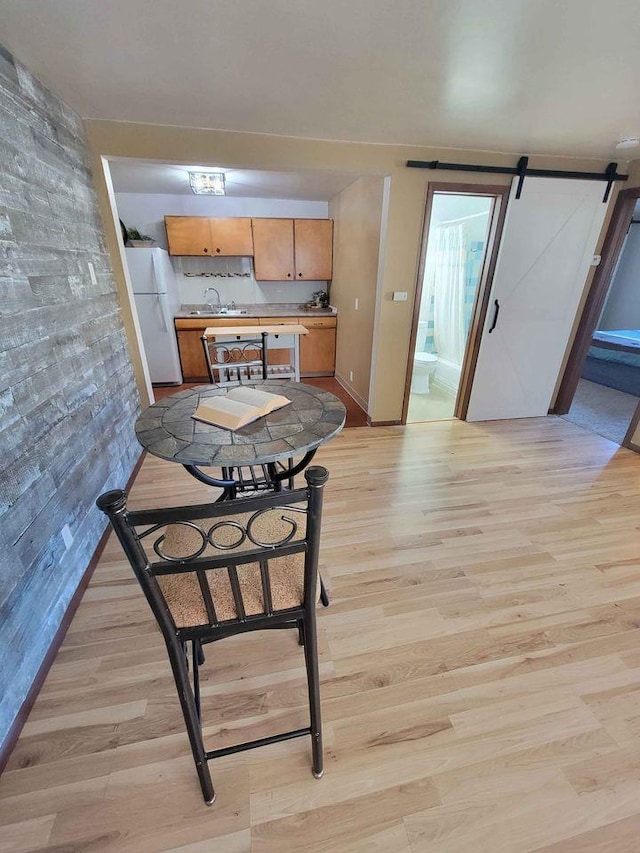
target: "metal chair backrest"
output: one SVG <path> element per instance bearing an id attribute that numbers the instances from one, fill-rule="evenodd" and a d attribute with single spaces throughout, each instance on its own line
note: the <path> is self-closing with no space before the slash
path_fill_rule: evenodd
<path id="1" fill-rule="evenodd" d="M 325 468 L 315 466 L 305 470 L 306 488 L 211 504 L 131 511 L 126 508 L 127 495 L 121 491 L 108 492 L 98 499 L 98 505 L 108 516 L 165 637 L 176 635 L 183 640 L 233 634 L 268 627 L 279 620 L 289 622 L 316 606 L 318 585 L 317 575 L 323 488 L 329 476 Z"/>

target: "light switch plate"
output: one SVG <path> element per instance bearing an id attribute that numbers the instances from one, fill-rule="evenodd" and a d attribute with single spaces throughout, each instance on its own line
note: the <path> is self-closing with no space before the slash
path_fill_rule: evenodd
<path id="1" fill-rule="evenodd" d="M 407 301 L 408 297 L 408 292 L 404 291 L 394 291 L 392 296 L 393 301 Z"/>

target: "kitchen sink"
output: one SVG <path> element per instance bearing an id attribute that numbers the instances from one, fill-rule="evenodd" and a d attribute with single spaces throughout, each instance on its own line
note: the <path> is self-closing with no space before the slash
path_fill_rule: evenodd
<path id="1" fill-rule="evenodd" d="M 230 316 L 230 317 L 247 315 L 247 309 L 228 309 L 224 310 L 212 309 L 200 309 L 198 310 L 193 310 L 188 313 L 192 316 Z"/>

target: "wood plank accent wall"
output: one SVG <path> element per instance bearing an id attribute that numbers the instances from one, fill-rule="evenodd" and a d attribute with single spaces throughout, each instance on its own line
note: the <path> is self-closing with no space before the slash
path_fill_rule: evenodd
<path id="1" fill-rule="evenodd" d="M 124 486 L 141 452 L 132 431 L 139 404 L 90 172 L 81 120 L 0 47 L 0 432 L 0 745 L 8 735 L 105 528 L 104 519 L 94 507 L 95 497 L 107 487 Z M 66 524 L 73 541 L 67 547 L 61 534 Z M 97 283 L 92 283 L 88 263 L 94 266 Z"/>

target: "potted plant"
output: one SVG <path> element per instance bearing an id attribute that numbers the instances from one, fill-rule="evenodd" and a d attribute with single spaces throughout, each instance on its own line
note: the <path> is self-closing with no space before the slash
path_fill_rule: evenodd
<path id="1" fill-rule="evenodd" d="M 148 235 L 144 235 L 134 228 L 127 228 L 126 231 L 129 244 L 133 247 L 151 247 L 155 244 L 155 239 Z"/>
<path id="2" fill-rule="evenodd" d="M 320 290 L 312 294 L 312 303 L 313 307 L 320 308 L 327 308 L 329 304 L 329 296 L 326 291 Z"/>

